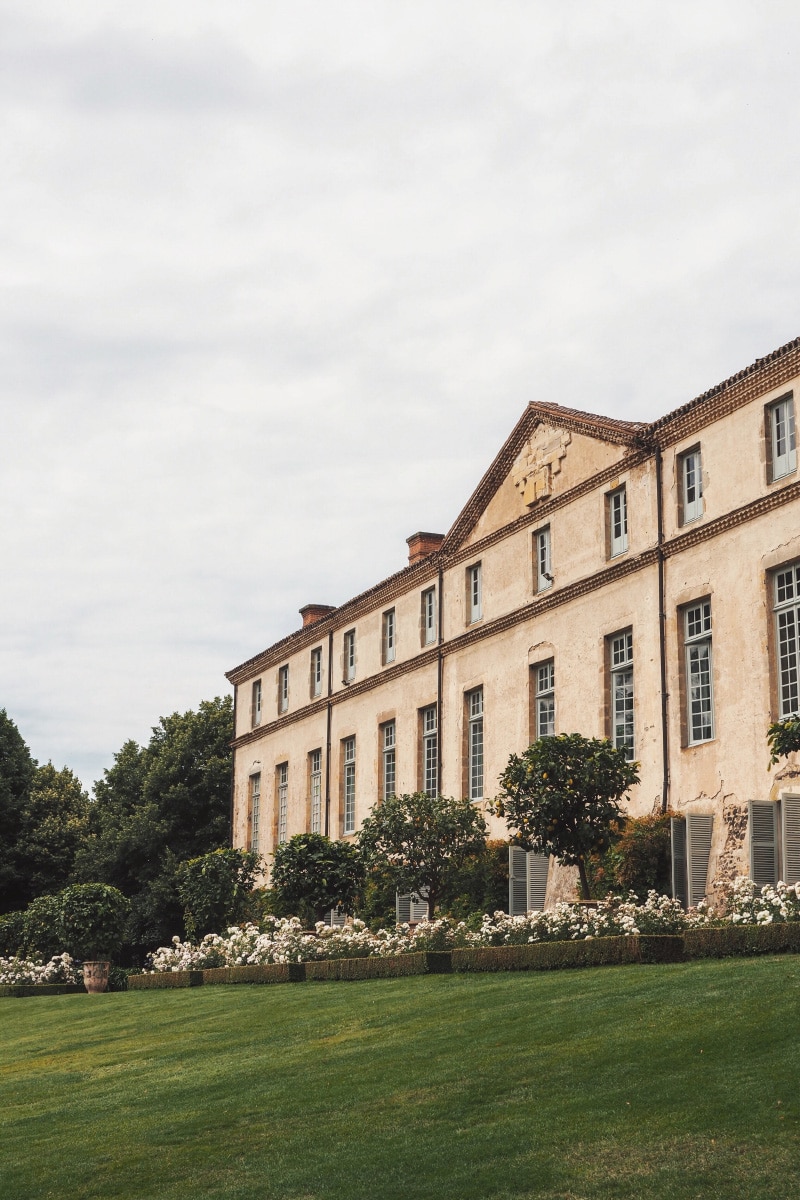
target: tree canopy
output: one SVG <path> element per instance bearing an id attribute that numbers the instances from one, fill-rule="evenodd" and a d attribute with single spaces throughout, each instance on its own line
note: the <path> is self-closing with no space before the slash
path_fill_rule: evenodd
<path id="1" fill-rule="evenodd" d="M 352 914 L 364 877 L 364 865 L 356 847 L 348 842 L 330 839 L 322 834 L 310 833 L 296 835 L 276 847 L 270 878 L 271 888 L 280 907 L 290 913 L 321 920 L 330 909 L 339 907 Z"/>
<path id="2" fill-rule="evenodd" d="M 86 831 L 89 805 L 88 797 L 77 777 L 66 767 L 58 771 L 51 762 L 38 767 L 15 724 L 3 709 L 0 713 L 0 912 L 21 909 L 42 892 L 56 892 L 69 882 L 77 849 Z"/>
<path id="3" fill-rule="evenodd" d="M 257 854 L 239 849 L 219 848 L 208 853 L 180 863 L 176 871 L 178 897 L 184 908 L 184 924 L 187 935 L 191 940 L 198 940 L 208 933 L 215 932 L 221 933 L 229 926 L 245 920 L 250 914 L 252 891 L 260 860 Z"/>
<path id="4" fill-rule="evenodd" d="M 480 811 L 469 801 L 417 792 L 388 798 L 372 808 L 358 835 L 358 843 L 366 864 L 385 865 L 399 892 L 427 893 L 430 915 L 450 882 L 470 856 L 483 851 L 486 834 L 486 823 Z"/>
<path id="5" fill-rule="evenodd" d="M 202 702 L 197 710 L 161 718 L 147 746 L 139 747 L 133 740 L 125 743 L 94 789 L 95 799 L 89 814 L 88 833 L 76 856 L 74 876 L 80 882 L 102 881 L 117 888 L 132 899 L 129 934 L 132 943 L 144 947 L 168 940 L 182 924 L 183 907 L 177 892 L 176 868 L 181 861 L 195 858 L 229 842 L 231 780 L 232 700 L 228 697 Z"/>
<path id="6" fill-rule="evenodd" d="M 527 849 L 556 856 L 565 864 L 578 866 L 583 898 L 590 899 L 586 862 L 590 855 L 604 853 L 612 843 L 615 823 L 624 815 L 619 803 L 632 785 L 639 781 L 638 764 L 627 761 L 624 750 L 615 748 L 608 739 L 587 738 L 576 733 L 545 736 L 532 743 L 522 755 L 512 754 L 500 779 L 502 790 L 496 802 L 496 811 L 505 818 L 510 832 L 517 843 Z"/>

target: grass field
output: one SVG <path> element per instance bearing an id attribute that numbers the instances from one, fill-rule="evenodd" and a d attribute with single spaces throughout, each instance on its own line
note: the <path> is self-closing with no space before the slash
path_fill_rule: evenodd
<path id="1" fill-rule="evenodd" d="M 426 977 L 358 983 L 223 987 L 178 991 L 0 1000 L 0 1195 L 5 1200 L 226 1197 L 242 1200 L 417 1200 L 421 1198 L 615 1198 L 787 1200 L 800 1190 L 800 957 L 536 974 Z"/>

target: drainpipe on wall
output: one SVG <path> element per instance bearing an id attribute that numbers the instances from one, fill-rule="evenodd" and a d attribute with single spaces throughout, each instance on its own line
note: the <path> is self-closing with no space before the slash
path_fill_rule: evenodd
<path id="1" fill-rule="evenodd" d="M 229 840 L 231 848 L 233 848 L 234 842 L 234 816 L 235 794 L 235 751 L 232 747 L 231 776 L 231 788 L 230 805 L 229 828 Z M 238 690 L 238 686 L 235 685 L 233 699 L 233 742 L 236 738 L 236 714 Z"/>
<path id="2" fill-rule="evenodd" d="M 442 750 L 444 729 L 443 724 L 443 630 L 443 567 L 440 560 L 438 571 L 438 644 L 437 667 L 437 792 L 441 795 L 442 785 L 442 773 L 443 759 Z"/>
<path id="3" fill-rule="evenodd" d="M 326 837 L 330 836 L 330 766 L 331 744 L 332 704 L 331 698 L 332 691 L 333 629 L 330 629 L 328 637 L 328 680 L 326 722 L 325 789 L 325 813 L 324 832 Z"/>
<path id="4" fill-rule="evenodd" d="M 663 550 L 663 497 L 662 460 L 660 447 L 656 444 L 655 453 L 657 504 L 658 593 L 659 609 L 659 645 L 660 667 L 662 756 L 663 773 L 661 811 L 666 812 L 669 806 L 670 769 L 669 746 L 668 707 L 666 649 L 665 571 L 665 560 Z"/>

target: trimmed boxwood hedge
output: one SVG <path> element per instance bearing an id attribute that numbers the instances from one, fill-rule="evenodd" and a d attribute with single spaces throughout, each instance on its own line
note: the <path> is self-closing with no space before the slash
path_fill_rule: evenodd
<path id="1" fill-rule="evenodd" d="M 421 952 L 382 957 L 368 957 L 349 959 L 335 959 L 306 962 L 306 979 L 317 981 L 342 980 L 359 980 L 408 976 L 424 974 L 428 972 L 427 955 Z"/>
<path id="2" fill-rule="evenodd" d="M 144 990 L 195 987 L 203 984 L 203 971 L 199 970 L 190 971 L 164 972 L 158 972 L 139 975 L 132 975 L 128 977 L 128 990 Z"/>
<path id="3" fill-rule="evenodd" d="M 782 922 L 761 926 L 747 925 L 701 928 L 687 930 L 684 935 L 684 952 L 686 958 L 722 957 L 785 952 L 800 953 L 800 922 Z"/>
<path id="4" fill-rule="evenodd" d="M 51 983 L 53 984 L 14 984 L 0 985 L 0 997 L 18 997 L 39 996 L 60 995 L 86 993 L 83 984 Z"/>
<path id="5" fill-rule="evenodd" d="M 305 963 L 293 963 L 291 964 L 270 964 L 212 968 L 203 970 L 203 984 L 239 984 L 248 983 L 265 984 L 295 982 L 302 982 L 305 978 Z"/>
<path id="6" fill-rule="evenodd" d="M 558 969 L 645 962 L 670 962 L 681 961 L 683 957 L 683 945 L 681 936 L 657 935 L 632 935 L 570 941 L 530 943 L 526 945 L 461 949 L 452 951 L 452 969 L 459 972 L 476 971 L 554 970 Z"/>
<path id="7" fill-rule="evenodd" d="M 516 946 L 484 947 L 438 952 L 419 952 L 394 956 L 323 960 L 303 963 L 218 968 L 195 971 L 166 972 L 128 977 L 128 987 L 133 990 L 198 986 L 202 984 L 267 983 L 392 978 L 430 973 L 546 970 L 641 963 L 668 963 L 700 958 L 787 952 L 800 953 L 800 922 L 753 926 L 728 926 L 688 930 L 682 935 L 631 935 L 558 942 L 542 942 Z M 81 986 L 55 985 L 13 985 L 0 989 L 0 995 L 54 994 L 83 990 Z"/>
<path id="8" fill-rule="evenodd" d="M 458 949 L 452 952 L 452 970 L 459 972 L 479 972 L 533 970 L 552 970 L 564 968 L 639 962 L 638 938 L 632 937 L 612 937 L 559 942 L 543 942 L 520 945 Z"/>

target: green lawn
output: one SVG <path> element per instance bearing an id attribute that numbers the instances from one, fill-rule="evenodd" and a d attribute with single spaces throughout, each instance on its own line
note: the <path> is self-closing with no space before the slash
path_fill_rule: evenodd
<path id="1" fill-rule="evenodd" d="M 6 1200 L 105 1197 L 167 1200 L 200 1197 L 394 1200 L 535 1197 L 787 1200 L 800 1190 L 800 957 L 536 974 L 416 977 L 394 981 L 205 988 L 180 991 L 0 1000 L 0 1195 Z"/>

